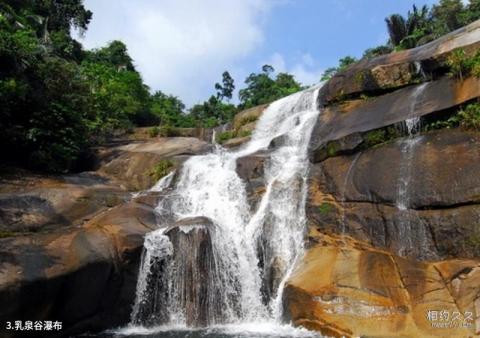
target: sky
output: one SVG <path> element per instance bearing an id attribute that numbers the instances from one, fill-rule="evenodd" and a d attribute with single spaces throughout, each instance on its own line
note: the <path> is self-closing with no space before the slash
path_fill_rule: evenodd
<path id="1" fill-rule="evenodd" d="M 436 0 L 135 0 L 84 0 L 85 7 L 93 12 L 93 18 L 83 38 L 79 38 L 86 48 L 99 48 L 116 39 L 124 42 L 145 82 L 153 91 L 158 90 L 177 96 L 188 106 L 202 102 L 215 93 L 214 84 L 221 81 L 223 71 L 228 70 L 234 79 L 237 89 L 243 87 L 245 78 L 252 72 L 259 72 L 264 64 L 271 64 L 277 72 L 290 72 L 304 85 L 310 85 L 318 82 L 324 69 L 337 65 L 338 59 L 347 55 L 360 57 L 365 49 L 385 43 L 388 38 L 384 18 L 393 13 L 405 14 L 413 5 L 434 4 Z"/>

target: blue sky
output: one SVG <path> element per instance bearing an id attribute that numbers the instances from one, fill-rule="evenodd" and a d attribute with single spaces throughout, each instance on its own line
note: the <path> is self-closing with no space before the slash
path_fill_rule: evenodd
<path id="1" fill-rule="evenodd" d="M 395 13 L 406 14 L 414 2 L 417 6 L 435 4 L 434 0 L 215 0 L 85 0 L 85 6 L 94 12 L 93 19 L 82 41 L 87 48 L 99 47 L 114 39 L 120 39 L 126 43 L 138 69 L 146 82 L 154 90 L 160 90 L 180 97 L 188 106 L 203 101 L 214 92 L 214 83 L 220 80 L 223 70 L 229 70 L 235 80 L 237 87 L 241 87 L 246 76 L 252 72 L 258 72 L 262 64 L 269 63 L 278 71 L 292 72 L 303 84 L 312 84 L 318 81 L 323 70 L 336 64 L 338 59 L 346 55 L 359 57 L 365 49 L 384 43 L 388 39 L 384 19 L 387 15 Z"/>

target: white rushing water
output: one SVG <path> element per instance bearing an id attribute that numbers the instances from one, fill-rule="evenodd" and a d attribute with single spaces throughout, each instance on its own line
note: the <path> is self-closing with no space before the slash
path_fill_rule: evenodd
<path id="1" fill-rule="evenodd" d="M 193 156 L 184 163 L 170 192 L 160 202 L 156 209 L 160 220 L 169 220 L 159 224 L 159 228 L 146 236 L 142 260 L 137 287 L 137 295 L 132 314 L 132 323 L 138 325 L 184 327 L 190 325 L 187 318 L 195 305 L 185 299 L 185 283 L 193 283 L 186 288 L 202 289 L 206 296 L 200 302 L 204 309 L 208 310 L 205 321 L 210 327 L 227 324 L 244 325 L 251 323 L 279 323 L 281 315 L 283 286 L 296 261 L 302 254 L 306 219 L 305 210 L 309 164 L 307 150 L 312 130 L 319 113 L 316 102 L 318 86 L 271 103 L 258 121 L 250 141 L 237 151 L 229 151 L 217 145 L 212 153 L 200 156 Z M 266 191 L 254 211 L 248 203 L 245 183 L 236 173 L 237 159 L 267 149 L 274 138 L 277 146 L 266 152 L 264 179 Z M 207 217 L 214 224 L 209 226 L 202 224 L 182 228 L 181 239 L 176 241 L 169 238 L 167 227 L 177 221 L 199 217 Z M 206 269 L 191 272 L 191 268 L 186 269 L 183 260 L 197 260 L 196 238 L 201 238 L 202 244 L 209 243 L 207 236 L 211 237 L 210 249 L 202 248 L 203 259 L 208 260 Z M 179 248 L 174 245 L 181 240 L 193 242 L 192 248 Z M 163 189 L 172 183 L 171 176 L 158 183 L 159 188 Z M 154 323 L 143 321 L 153 311 L 158 311 Z M 162 271 L 156 271 L 161 264 Z"/>
<path id="2" fill-rule="evenodd" d="M 405 124 L 407 133 L 407 137 L 401 141 L 401 152 L 402 158 L 401 165 L 399 169 L 399 178 L 398 182 L 396 206 L 399 213 L 397 224 L 400 241 L 399 240 L 398 254 L 402 256 L 406 256 L 414 250 L 412 239 L 412 224 L 410 220 L 410 190 L 410 181 L 414 174 L 412 166 L 412 162 L 414 159 L 415 149 L 417 144 L 422 138 L 416 134 L 421 131 L 421 117 L 414 116 L 405 120 Z M 410 109 L 410 114 L 414 115 L 418 102 L 421 100 L 424 90 L 429 83 L 424 83 L 416 87 L 412 94 Z M 422 234 L 423 239 L 426 234 Z"/>

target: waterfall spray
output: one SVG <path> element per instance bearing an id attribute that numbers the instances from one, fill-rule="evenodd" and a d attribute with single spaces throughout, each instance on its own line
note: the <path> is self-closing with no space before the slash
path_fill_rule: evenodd
<path id="1" fill-rule="evenodd" d="M 317 106 L 318 86 L 273 102 L 262 114 L 249 142 L 236 151 L 228 151 L 218 146 L 210 154 L 192 157 L 183 164 L 171 192 L 160 201 L 156 209 L 160 220 L 169 220 L 158 224 L 158 229 L 146 236 L 142 261 L 137 286 L 137 293 L 132 315 L 132 323 L 143 325 L 158 325 L 162 324 L 194 326 L 279 320 L 281 315 L 281 302 L 283 287 L 298 257 L 302 255 L 306 220 L 305 209 L 309 164 L 307 152 L 311 134 L 319 113 Z M 267 149 L 272 140 L 282 136 L 281 145 L 268 152 L 264 173 L 266 190 L 256 210 L 250 210 L 245 184 L 236 173 L 236 159 Z"/>

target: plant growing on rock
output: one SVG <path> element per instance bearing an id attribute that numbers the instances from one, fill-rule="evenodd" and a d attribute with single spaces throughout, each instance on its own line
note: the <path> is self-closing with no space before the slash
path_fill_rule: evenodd
<path id="1" fill-rule="evenodd" d="M 324 202 L 318 206 L 318 211 L 319 209 L 320 214 L 326 214 L 330 213 L 333 209 L 333 207 L 330 203 L 326 202 Z"/>
<path id="2" fill-rule="evenodd" d="M 156 181 L 160 180 L 163 177 L 170 173 L 170 171 L 174 168 L 174 164 L 171 160 L 167 159 L 162 159 L 155 165 L 149 173 L 149 177 L 150 176 Z"/>

